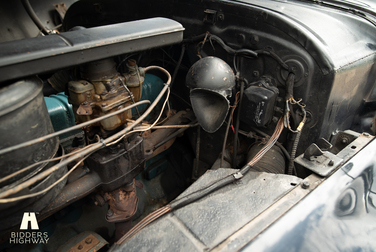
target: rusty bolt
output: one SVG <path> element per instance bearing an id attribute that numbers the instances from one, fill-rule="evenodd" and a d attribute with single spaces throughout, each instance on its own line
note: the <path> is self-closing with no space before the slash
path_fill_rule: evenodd
<path id="1" fill-rule="evenodd" d="M 308 189 L 310 185 L 308 181 L 303 181 L 302 185 L 300 186 L 304 189 Z"/>
<path id="2" fill-rule="evenodd" d="M 334 165 L 334 161 L 332 160 L 330 160 L 328 164 L 329 166 L 333 166 Z"/>
<path id="3" fill-rule="evenodd" d="M 92 243 L 92 239 L 91 238 L 87 238 L 85 241 L 86 244 L 88 244 Z"/>
<path id="4" fill-rule="evenodd" d="M 113 213 L 111 209 L 109 209 L 107 213 L 108 218 L 109 217 L 113 216 Z"/>
<path id="5" fill-rule="evenodd" d="M 82 244 L 81 246 L 80 244 L 78 247 L 78 250 L 82 250 L 83 248 Z"/>

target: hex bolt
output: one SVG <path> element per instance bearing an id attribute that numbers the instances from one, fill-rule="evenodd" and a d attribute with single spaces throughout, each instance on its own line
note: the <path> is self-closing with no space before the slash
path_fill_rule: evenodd
<path id="1" fill-rule="evenodd" d="M 308 181 L 303 181 L 302 185 L 300 186 L 304 189 L 308 189 L 310 185 Z"/>
<path id="2" fill-rule="evenodd" d="M 101 207 L 105 205 L 106 201 L 101 195 L 97 194 L 95 195 L 94 196 L 94 204 L 97 206 Z"/>
<path id="3" fill-rule="evenodd" d="M 87 238 L 85 241 L 86 244 L 88 244 L 92 243 L 92 239 L 91 238 Z"/>
<path id="4" fill-rule="evenodd" d="M 257 35 L 253 35 L 251 39 L 251 43 L 252 45 L 256 45 L 259 41 L 259 37 Z"/>
<path id="5" fill-rule="evenodd" d="M 83 248 L 82 244 L 81 246 L 80 244 L 78 247 L 78 250 L 82 250 Z"/>
<path id="6" fill-rule="evenodd" d="M 329 166 L 333 166 L 334 165 L 334 161 L 332 160 L 330 160 L 328 164 Z"/>

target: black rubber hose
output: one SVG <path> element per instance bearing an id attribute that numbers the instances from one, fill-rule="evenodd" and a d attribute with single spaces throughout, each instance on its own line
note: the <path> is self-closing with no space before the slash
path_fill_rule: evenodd
<path id="1" fill-rule="evenodd" d="M 34 11 L 28 0 L 21 0 L 22 3 L 25 9 L 30 17 L 37 26 L 42 32 L 44 35 L 48 35 L 49 33 L 47 29 L 45 28 L 43 24 L 38 17 Z"/>
<path id="2" fill-rule="evenodd" d="M 232 167 L 235 168 L 237 167 L 237 159 L 238 141 L 238 137 L 240 122 L 241 109 L 241 105 L 243 97 L 244 91 L 244 87 L 247 81 L 244 79 L 243 78 L 240 82 L 240 96 L 239 103 L 237 109 L 238 109 L 236 119 L 235 131 L 233 147 L 233 154 Z"/>

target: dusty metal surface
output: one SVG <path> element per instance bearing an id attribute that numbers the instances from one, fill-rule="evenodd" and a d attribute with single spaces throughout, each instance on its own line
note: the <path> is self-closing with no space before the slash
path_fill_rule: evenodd
<path id="1" fill-rule="evenodd" d="M 173 212 L 150 224 L 125 243 L 113 248 L 113 251 L 124 249 L 131 251 L 166 250 L 169 251 L 203 251 L 207 249 L 213 248 L 218 245 L 257 216 L 283 196 L 300 184 L 302 180 L 292 176 L 252 172 L 248 172 L 240 182 L 236 184 L 231 184 L 217 191 L 210 195 Z M 209 171 L 201 177 L 179 197 L 181 197 L 208 185 L 215 181 L 228 175 L 234 173 L 234 169 L 220 169 L 213 171 Z"/>
<path id="2" fill-rule="evenodd" d="M 67 67 L 122 54 L 154 48 L 160 46 L 175 44 L 182 40 L 184 28 L 177 22 L 170 19 L 162 18 L 153 18 L 144 20 L 137 21 L 92 28 L 74 31 L 41 37 L 2 43 L 0 45 L 0 81 L 18 78 L 43 72 L 47 72 Z M 45 60 L 50 57 L 53 60 Z"/>
<path id="3" fill-rule="evenodd" d="M 128 139 L 117 144 L 102 149 L 94 153 L 88 157 L 87 162 L 88 166 L 100 176 L 101 182 L 101 188 L 105 191 L 111 191 L 116 189 L 125 184 L 132 182 L 135 176 L 136 176 L 143 170 L 145 162 L 144 150 L 143 143 L 144 141 L 142 137 L 137 136 L 132 139 Z"/>
<path id="4" fill-rule="evenodd" d="M 79 234 L 72 238 L 63 245 L 56 251 L 61 252 L 94 252 L 98 251 L 104 246 L 109 243 L 106 241 L 99 235 L 94 232 L 85 231 L 85 232 Z"/>

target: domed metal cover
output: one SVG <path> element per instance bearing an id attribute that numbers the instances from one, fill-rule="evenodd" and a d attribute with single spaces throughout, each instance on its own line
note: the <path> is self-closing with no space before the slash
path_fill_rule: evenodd
<path id="1" fill-rule="evenodd" d="M 190 98 L 193 110 L 199 123 L 204 130 L 210 133 L 217 131 L 223 123 L 227 115 L 229 108 L 229 102 L 227 98 L 231 96 L 233 87 L 235 86 L 235 77 L 234 73 L 229 65 L 221 59 L 214 57 L 206 57 L 196 62 L 189 70 L 186 79 L 186 85 L 191 89 Z"/>

